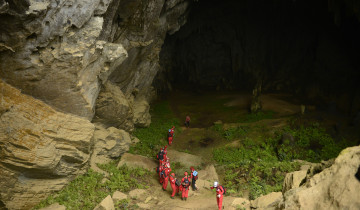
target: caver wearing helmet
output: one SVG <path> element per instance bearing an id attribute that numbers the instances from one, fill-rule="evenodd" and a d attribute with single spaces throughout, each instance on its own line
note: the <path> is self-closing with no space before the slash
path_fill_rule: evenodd
<path id="1" fill-rule="evenodd" d="M 188 176 L 188 172 L 184 172 L 184 179 L 183 177 L 181 181 L 182 195 L 182 200 L 185 200 L 186 201 L 188 196 L 188 192 L 190 184 L 190 181 Z"/>
<path id="2" fill-rule="evenodd" d="M 215 181 L 213 187 L 209 187 L 212 189 L 216 189 L 216 195 L 218 207 L 219 210 L 223 209 L 222 208 L 223 194 L 225 193 L 225 189 L 220 185 L 219 185 L 218 181 Z"/>

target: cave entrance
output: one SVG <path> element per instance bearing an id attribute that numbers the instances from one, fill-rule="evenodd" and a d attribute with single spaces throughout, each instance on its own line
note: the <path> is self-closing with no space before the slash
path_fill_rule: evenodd
<path id="1" fill-rule="evenodd" d="M 360 57 L 360 25 L 356 15 L 347 13 L 343 5 L 335 8 L 327 0 L 315 1 L 307 0 L 303 1 L 291 0 L 285 1 L 269 0 L 200 0 L 192 2 L 186 24 L 181 27 L 177 32 L 167 35 L 160 53 L 160 70 L 154 80 L 153 84 L 159 96 L 170 96 L 175 100 L 172 104 L 191 103 L 192 99 L 207 94 L 222 95 L 226 96 L 235 92 L 246 101 L 246 108 L 241 104 L 240 109 L 249 110 L 249 102 L 254 89 L 260 89 L 262 94 L 280 94 L 280 98 L 295 104 L 305 104 L 307 107 L 330 111 L 334 108 L 348 116 L 354 116 L 360 109 L 360 88 L 358 80 L 360 76 L 358 57 Z M 214 120 L 206 111 L 202 111 L 207 125 Z M 341 14 L 343 19 L 338 19 Z M 224 103 L 229 102 L 224 99 Z"/>

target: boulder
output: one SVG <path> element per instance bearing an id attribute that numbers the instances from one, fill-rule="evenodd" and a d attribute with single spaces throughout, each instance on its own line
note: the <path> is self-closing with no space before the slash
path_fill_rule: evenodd
<path id="1" fill-rule="evenodd" d="M 61 189 L 70 181 L 78 175 L 86 172 L 91 151 L 91 141 L 94 131 L 94 126 L 86 119 L 72 115 L 59 112 L 43 102 L 23 94 L 17 89 L 7 84 L 0 80 L 1 98 L 0 111 L 0 197 L 2 202 L 10 209 L 27 209 L 32 207 L 52 193 Z"/>
<path id="2" fill-rule="evenodd" d="M 247 210 L 250 209 L 250 201 L 244 198 L 235 198 L 232 203 L 231 206 L 237 209 L 243 209 Z"/>
<path id="3" fill-rule="evenodd" d="M 219 180 L 218 175 L 214 166 L 215 165 L 209 165 L 207 166 L 206 166 L 204 170 L 202 170 L 198 171 L 199 175 L 198 174 L 199 178 L 199 179 L 206 180 L 208 180 L 213 183 L 216 179 L 217 182 Z"/>
<path id="4" fill-rule="evenodd" d="M 102 199 L 104 200 L 93 209 L 95 210 L 115 210 L 114 204 L 112 199 L 110 195 L 109 195 L 104 199 Z"/>
<path id="5" fill-rule="evenodd" d="M 202 158 L 198 156 L 190 154 L 183 152 L 175 151 L 177 150 L 168 149 L 168 152 L 167 157 L 169 157 L 171 163 L 172 162 L 180 162 L 184 167 L 188 169 L 192 166 L 196 167 L 197 166 L 201 165 L 202 161 Z M 201 175 L 199 172 L 199 179 Z"/>
<path id="6" fill-rule="evenodd" d="M 114 203 L 116 203 L 124 199 L 127 199 L 127 195 L 119 191 L 118 191 L 114 192 L 114 193 L 112 197 Z"/>
<path id="7" fill-rule="evenodd" d="M 360 164 L 360 146 L 355 146 L 343 150 L 336 159 L 333 165 L 316 174 L 308 180 L 306 184 L 300 187 L 289 190 L 284 195 L 284 200 L 277 206 L 281 209 L 360 209 L 360 195 L 358 191 L 360 184 L 359 180 L 356 179 L 355 175 Z"/>
<path id="8" fill-rule="evenodd" d="M 63 205 L 58 204 L 60 203 L 55 203 L 51 205 L 44 208 L 39 209 L 41 210 L 66 210 L 66 207 Z"/>
<path id="9" fill-rule="evenodd" d="M 96 128 L 94 134 L 94 148 L 93 153 L 91 159 L 91 166 L 96 169 L 96 164 L 101 163 L 101 164 L 110 162 L 112 159 L 120 157 L 123 154 L 128 151 L 131 143 L 131 139 L 130 135 L 126 131 L 122 130 L 112 127 L 106 129 L 100 124 L 96 124 Z"/>
<path id="10" fill-rule="evenodd" d="M 289 190 L 301 186 L 299 185 L 305 182 L 307 174 L 307 170 L 300 170 L 302 171 L 297 171 L 286 174 L 283 184 L 282 194 Z"/>
<path id="11" fill-rule="evenodd" d="M 140 127 L 147 127 L 150 125 L 151 121 L 151 115 L 149 114 L 149 110 L 150 106 L 146 100 L 145 99 L 141 99 L 139 100 L 135 100 L 133 106 L 134 117 L 133 120 L 134 125 Z"/>
<path id="12" fill-rule="evenodd" d="M 134 129 L 134 125 L 132 121 L 134 116 L 130 102 L 128 100 L 118 86 L 114 85 L 109 81 L 107 81 L 102 89 L 99 94 L 98 98 L 96 102 L 96 115 L 95 120 L 104 124 L 112 126 L 123 129 L 127 131 L 131 131 Z"/>
<path id="13" fill-rule="evenodd" d="M 122 165 L 126 165 L 129 167 L 141 167 L 150 171 L 155 171 L 155 170 L 158 165 L 156 161 L 154 160 L 143 156 L 131 154 L 130 153 L 126 153 L 122 155 L 120 162 L 119 162 L 117 167 L 124 166 Z"/>
<path id="14" fill-rule="evenodd" d="M 280 192 L 273 192 L 266 195 L 259 197 L 256 199 L 251 201 L 251 208 L 256 208 L 254 209 L 261 208 L 275 208 L 282 199 L 282 193 Z"/>
<path id="15" fill-rule="evenodd" d="M 145 198 L 145 193 L 146 195 L 147 191 L 143 189 L 135 189 L 129 192 L 129 196 L 133 199 L 135 199 L 146 200 L 141 198 Z"/>

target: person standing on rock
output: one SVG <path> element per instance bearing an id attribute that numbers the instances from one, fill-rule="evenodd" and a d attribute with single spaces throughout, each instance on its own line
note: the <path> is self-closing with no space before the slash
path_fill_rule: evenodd
<path id="1" fill-rule="evenodd" d="M 163 180 L 163 184 L 162 187 L 165 192 L 168 184 L 169 177 L 171 170 L 170 165 L 168 162 L 166 165 L 165 163 L 164 173 L 162 175 Z"/>
<path id="2" fill-rule="evenodd" d="M 193 166 L 190 167 L 191 172 L 191 176 L 190 176 L 192 180 L 191 183 L 193 191 L 194 190 L 198 190 L 197 186 L 196 185 L 196 181 L 198 178 L 198 172 L 196 171 L 195 170 Z"/>
<path id="3" fill-rule="evenodd" d="M 223 194 L 225 193 L 225 188 L 224 190 L 223 186 L 219 185 L 220 184 L 216 181 L 215 180 L 213 187 L 209 187 L 212 189 L 216 188 L 214 189 L 216 189 L 216 193 L 218 208 L 220 210 L 222 209 Z"/>
<path id="4" fill-rule="evenodd" d="M 172 190 L 171 199 L 174 199 L 175 194 L 178 193 L 179 193 L 179 186 L 180 184 L 175 176 L 174 172 L 173 174 L 172 172 L 169 178 L 170 179 L 170 183 Z"/>
<path id="5" fill-rule="evenodd" d="M 188 196 L 188 192 L 190 184 L 189 178 L 188 176 L 188 172 L 185 172 L 184 175 L 184 179 L 183 177 L 181 181 L 182 189 L 182 200 L 185 200 L 186 201 Z"/>
<path id="6" fill-rule="evenodd" d="M 186 116 L 185 125 L 187 128 L 190 126 L 190 116 Z"/>

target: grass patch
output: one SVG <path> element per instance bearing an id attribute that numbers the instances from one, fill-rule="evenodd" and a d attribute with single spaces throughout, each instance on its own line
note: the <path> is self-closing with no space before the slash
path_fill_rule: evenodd
<path id="1" fill-rule="evenodd" d="M 279 160 L 286 160 L 299 159 L 306 160 L 312 162 L 319 162 L 322 160 L 327 160 L 335 157 L 345 148 L 350 146 L 354 146 L 354 144 L 344 138 L 337 142 L 327 133 L 325 129 L 321 127 L 318 123 L 313 123 L 306 126 L 302 125 L 298 126 L 289 126 L 284 128 L 278 135 L 279 142 L 281 142 L 277 149 Z M 284 132 L 289 138 L 283 138 Z"/>
<path id="2" fill-rule="evenodd" d="M 255 122 L 266 119 L 273 119 L 274 117 L 275 112 L 273 111 L 261 111 L 254 113 L 250 113 L 246 115 L 238 120 L 238 123 L 248 123 Z"/>
<path id="3" fill-rule="evenodd" d="M 92 209 L 103 200 L 106 196 L 111 195 L 116 191 L 127 192 L 136 188 L 146 188 L 147 185 L 146 178 L 151 173 L 141 168 L 134 169 L 123 166 L 117 169 L 116 166 L 116 162 L 111 163 L 98 166 L 110 174 L 110 177 L 104 182 L 102 181 L 105 176 L 90 169 L 86 174 L 79 176 L 67 185 L 66 187 L 56 194 L 50 196 L 35 207 L 34 209 L 39 209 L 57 202 L 62 205 L 65 205 L 67 209 Z"/>
<path id="4" fill-rule="evenodd" d="M 241 195 L 244 190 L 249 190 L 249 195 L 250 199 L 255 199 L 261 195 L 264 195 L 274 191 L 280 191 L 282 188 L 282 184 L 286 173 L 297 170 L 300 167 L 298 163 L 287 161 L 279 161 L 277 157 L 272 139 L 261 143 L 256 143 L 247 137 L 242 143 L 243 146 L 238 148 L 230 147 L 223 147 L 214 150 L 213 155 L 214 159 L 220 164 L 225 165 L 225 175 L 224 179 L 225 183 L 224 185 L 228 188 L 230 193 Z"/>
<path id="5" fill-rule="evenodd" d="M 168 101 L 163 101 L 154 105 L 153 103 L 150 113 L 152 117 L 152 121 L 151 125 L 147 128 L 138 128 L 134 131 L 133 135 L 137 137 L 141 141 L 130 148 L 129 153 L 137 154 L 149 157 L 154 158 L 158 152 L 160 147 L 168 144 L 167 139 L 167 134 L 169 129 L 173 126 L 175 126 L 175 136 L 181 132 L 180 124 L 178 119 L 174 115 L 170 108 Z"/>

